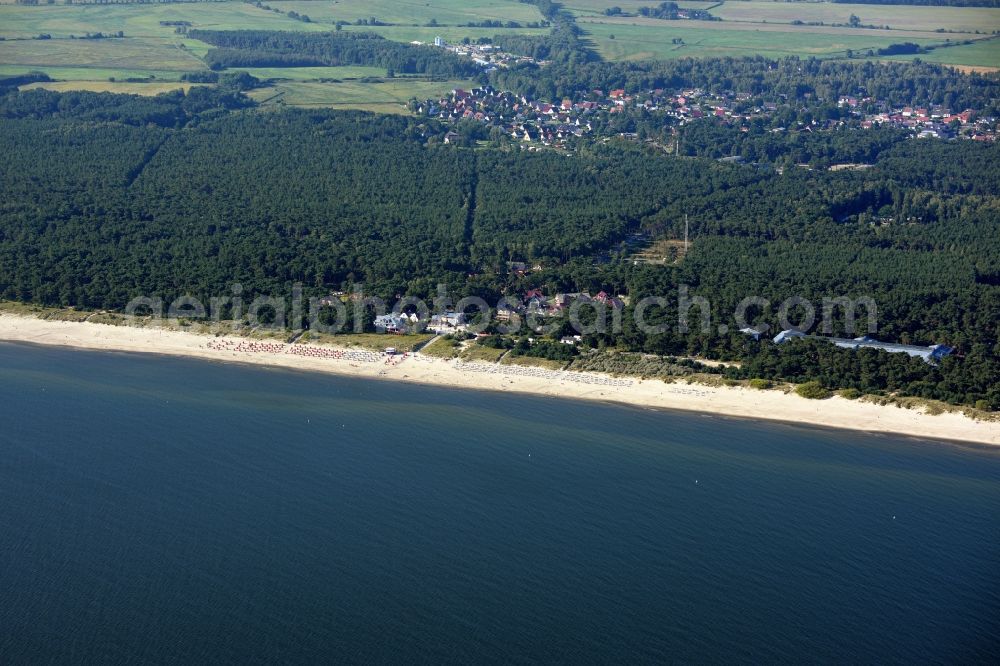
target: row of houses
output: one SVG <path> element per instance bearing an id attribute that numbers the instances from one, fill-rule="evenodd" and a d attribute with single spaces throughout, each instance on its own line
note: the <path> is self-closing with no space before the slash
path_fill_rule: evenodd
<path id="1" fill-rule="evenodd" d="M 588 292 L 558 293 L 549 298 L 539 289 L 531 289 L 518 298 L 506 299 L 495 309 L 495 320 L 506 323 L 517 317 L 528 315 L 545 317 L 562 315 L 571 309 L 575 303 L 596 305 L 611 309 L 622 309 L 626 303 L 626 297 L 612 295 L 604 291 L 592 296 Z M 375 316 L 372 324 L 380 332 L 400 334 L 416 329 L 422 322 L 420 315 L 416 312 L 394 312 Z M 467 331 L 469 323 L 466 313 L 446 310 L 446 312 L 430 315 L 425 328 L 436 333 L 443 334 Z"/>
<path id="2" fill-rule="evenodd" d="M 516 316 L 532 315 L 537 316 L 560 316 L 571 309 L 575 304 L 594 304 L 611 309 L 622 309 L 626 303 L 626 296 L 615 296 L 602 291 L 593 296 L 586 292 L 558 293 L 549 298 L 539 289 L 530 289 L 519 299 L 507 299 L 497 308 L 496 315 L 497 320 L 505 322 L 511 320 Z"/>
<path id="3" fill-rule="evenodd" d="M 422 323 L 419 313 L 394 312 L 375 316 L 373 323 L 376 330 L 387 333 L 402 334 L 415 329 Z M 443 313 L 431 315 L 425 329 L 440 334 L 445 334 L 463 331 L 467 329 L 468 323 L 465 313 L 449 311 Z"/>

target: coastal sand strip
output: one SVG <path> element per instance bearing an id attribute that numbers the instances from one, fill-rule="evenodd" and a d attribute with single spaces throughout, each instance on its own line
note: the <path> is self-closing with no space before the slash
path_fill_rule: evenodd
<path id="1" fill-rule="evenodd" d="M 590 382 L 567 379 L 560 373 L 522 373 L 474 371 L 458 362 L 419 356 L 395 363 L 357 362 L 284 353 L 251 353 L 222 350 L 208 346 L 218 338 L 161 329 L 44 320 L 10 315 L 0 316 L 0 340 L 94 350 L 151 353 L 272 366 L 384 380 L 414 382 L 455 388 L 517 392 L 565 398 L 617 402 L 637 406 L 695 411 L 729 416 L 782 421 L 865 431 L 900 434 L 918 437 L 1000 445 L 1000 422 L 977 421 L 958 413 L 931 415 L 919 411 L 843 399 L 810 400 L 778 391 L 762 391 L 739 387 L 713 387 L 682 382 L 670 384 L 657 380 Z"/>

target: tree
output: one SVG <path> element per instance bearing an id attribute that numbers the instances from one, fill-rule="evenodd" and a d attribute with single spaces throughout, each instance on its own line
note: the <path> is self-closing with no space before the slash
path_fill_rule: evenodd
<path id="1" fill-rule="evenodd" d="M 832 394 L 818 381 L 813 380 L 803 383 L 796 387 L 795 391 L 800 396 L 809 399 L 826 399 Z"/>

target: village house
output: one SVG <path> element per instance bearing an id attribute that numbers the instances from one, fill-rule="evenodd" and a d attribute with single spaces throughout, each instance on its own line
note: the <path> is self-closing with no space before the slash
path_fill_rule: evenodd
<path id="1" fill-rule="evenodd" d="M 522 276 L 528 273 L 529 271 L 527 264 L 525 262 L 511 261 L 507 261 L 507 267 L 508 271 L 517 275 Z"/>
<path id="2" fill-rule="evenodd" d="M 606 305 L 615 309 L 621 309 L 624 304 L 620 298 L 612 296 L 601 290 L 593 299 L 595 301 Z"/>
<path id="3" fill-rule="evenodd" d="M 428 328 L 437 333 L 448 333 L 464 329 L 467 323 L 466 314 L 461 312 L 448 311 L 440 314 L 432 315 L 430 321 Z"/>
<path id="4" fill-rule="evenodd" d="M 401 334 L 406 333 L 409 322 L 409 318 L 405 315 L 394 313 L 375 316 L 374 325 L 377 331 L 395 334 Z"/>
<path id="5" fill-rule="evenodd" d="M 518 317 L 523 309 L 518 306 L 502 303 L 497 308 L 495 314 L 496 320 L 502 322 L 509 322 Z"/>
<path id="6" fill-rule="evenodd" d="M 565 309 L 571 306 L 573 302 L 579 300 L 585 302 L 591 300 L 590 295 L 584 292 L 579 292 L 575 293 L 561 293 L 556 295 L 553 300 L 553 308 L 557 310 Z"/>

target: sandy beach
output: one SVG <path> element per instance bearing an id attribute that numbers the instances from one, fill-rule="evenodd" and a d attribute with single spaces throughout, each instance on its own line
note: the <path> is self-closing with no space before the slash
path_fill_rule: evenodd
<path id="1" fill-rule="evenodd" d="M 535 368 L 444 360 L 416 354 L 389 362 L 378 353 L 311 345 L 289 345 L 278 342 L 251 341 L 236 337 L 220 338 L 161 329 L 46 320 L 4 314 L 0 319 L 0 340 L 94 350 L 151 353 L 339 374 L 388 381 L 404 381 L 457 388 L 517 392 L 566 398 L 614 402 L 636 406 L 694 411 L 720 415 L 791 422 L 855 430 L 996 445 L 1000 445 L 1000 423 L 975 420 L 959 413 L 927 414 L 920 411 L 835 397 L 824 400 L 810 400 L 775 390 L 762 391 L 740 387 L 713 387 L 694 383 L 615 378 L 594 373 L 560 372 Z"/>

